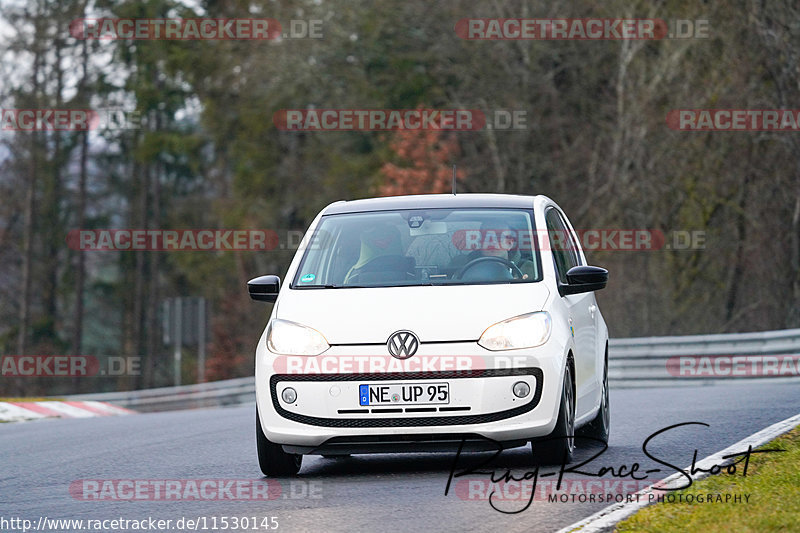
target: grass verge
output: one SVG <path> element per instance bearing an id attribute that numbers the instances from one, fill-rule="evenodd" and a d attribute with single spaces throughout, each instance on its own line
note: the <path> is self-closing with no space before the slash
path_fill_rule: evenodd
<path id="1" fill-rule="evenodd" d="M 800 531 L 800 426 L 762 447 L 787 450 L 781 453 L 755 454 L 751 457 L 746 478 L 738 470 L 736 475 L 723 474 L 709 477 L 693 483 L 688 489 L 674 493 L 685 495 L 703 496 L 706 500 L 709 495 L 742 495 L 741 503 L 728 502 L 698 503 L 665 502 L 645 507 L 629 518 L 617 524 L 615 531 L 624 532 L 647 532 L 700 531 L 704 533 Z M 743 498 L 747 493 L 749 500 Z"/>

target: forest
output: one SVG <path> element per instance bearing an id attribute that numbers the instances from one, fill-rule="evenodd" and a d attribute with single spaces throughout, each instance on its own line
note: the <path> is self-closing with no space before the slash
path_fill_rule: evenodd
<path id="1" fill-rule="evenodd" d="M 61 354 L 141 357 L 141 373 L 119 379 L 27 380 L 3 378 L 2 394 L 49 394 L 162 386 L 174 383 L 172 353 L 163 336 L 164 300 L 177 297 L 205 298 L 209 307 L 204 380 L 252 376 L 254 347 L 269 315 L 269 307 L 249 301 L 246 280 L 264 274 L 284 274 L 302 234 L 318 211 L 332 201 L 389 195 L 449 192 L 455 163 L 458 191 L 551 196 L 580 230 L 644 230 L 664 237 L 664 245 L 648 250 L 588 249 L 588 261 L 610 270 L 609 287 L 597 295 L 612 337 L 738 332 L 800 327 L 800 131 L 688 131 L 675 127 L 670 113 L 697 109 L 786 110 L 800 107 L 800 5 L 790 0 L 554 2 L 382 0 L 1 0 L 0 11 L 0 255 L 0 355 Z M 590 18 L 656 19 L 704 30 L 678 38 L 585 40 L 577 39 L 470 39 L 458 25 L 465 18 Z M 281 243 L 266 250 L 83 250 L 70 244 L 70 231 L 111 230 L 266 230 Z M 104 19 L 267 19 L 279 22 L 285 33 L 264 38 L 96 38 L 79 30 L 83 20 Z M 281 117 L 312 110 L 476 110 L 488 123 L 473 129 L 291 129 Z M 68 130 L 14 128 L 6 110 L 91 110 L 92 128 Z M 181 368 L 183 384 L 198 380 L 196 348 L 186 347 Z"/>

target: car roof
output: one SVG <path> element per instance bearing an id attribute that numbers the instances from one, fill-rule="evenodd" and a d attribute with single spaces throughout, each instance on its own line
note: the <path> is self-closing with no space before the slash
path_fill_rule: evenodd
<path id="1" fill-rule="evenodd" d="M 322 215 L 394 210 L 446 208 L 519 208 L 532 209 L 534 204 L 548 199 L 543 196 L 530 196 L 499 194 L 467 193 L 465 194 L 439 194 L 396 196 L 336 202 L 325 208 Z"/>

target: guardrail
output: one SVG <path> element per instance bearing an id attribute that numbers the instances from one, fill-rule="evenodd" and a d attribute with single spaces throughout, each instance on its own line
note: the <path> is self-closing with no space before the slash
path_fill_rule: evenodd
<path id="1" fill-rule="evenodd" d="M 255 401 L 255 390 L 254 377 L 246 377 L 198 384 L 131 391 L 84 394 L 69 396 L 70 400 L 90 400 L 103 401 L 142 412 L 176 410 L 209 407 L 217 407 L 247 403 Z"/>
<path id="2" fill-rule="evenodd" d="M 796 354 L 800 353 L 800 329 L 743 333 L 609 339 L 609 380 L 612 385 L 634 387 L 712 384 L 722 381 L 745 381 L 767 379 L 779 380 L 798 379 L 793 377 L 764 376 L 760 377 L 718 376 L 712 377 L 684 377 L 672 375 L 668 368 L 669 358 L 685 356 L 758 356 Z"/>
<path id="3" fill-rule="evenodd" d="M 710 385 L 723 381 L 749 381 L 755 379 L 770 379 L 778 381 L 798 380 L 798 377 L 719 377 L 711 378 L 674 376 L 668 371 L 667 362 L 671 357 L 688 356 L 742 356 L 796 354 L 800 353 L 800 329 L 746 333 L 609 339 L 609 379 L 612 387 L 640 387 L 686 385 Z M 105 401 L 142 412 L 236 405 L 255 401 L 254 377 L 247 377 L 199 384 L 133 391 L 74 395 L 69 399 Z"/>

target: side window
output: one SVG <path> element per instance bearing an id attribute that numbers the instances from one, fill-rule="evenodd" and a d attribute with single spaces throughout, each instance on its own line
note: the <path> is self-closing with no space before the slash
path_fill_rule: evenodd
<path id="1" fill-rule="evenodd" d="M 558 214 L 558 218 L 562 221 L 562 223 L 565 228 L 566 235 L 569 242 L 569 250 L 574 261 L 571 266 L 579 266 L 583 264 L 580 253 L 579 252 L 580 248 L 575 239 L 575 235 L 568 229 L 568 225 L 563 214 Z"/>
<path id="2" fill-rule="evenodd" d="M 558 277 L 561 283 L 566 283 L 566 274 L 569 269 L 580 264 L 580 260 L 577 251 L 575 243 L 563 220 L 556 209 L 551 208 L 546 212 L 545 216 L 551 252 L 553 257 Z"/>

